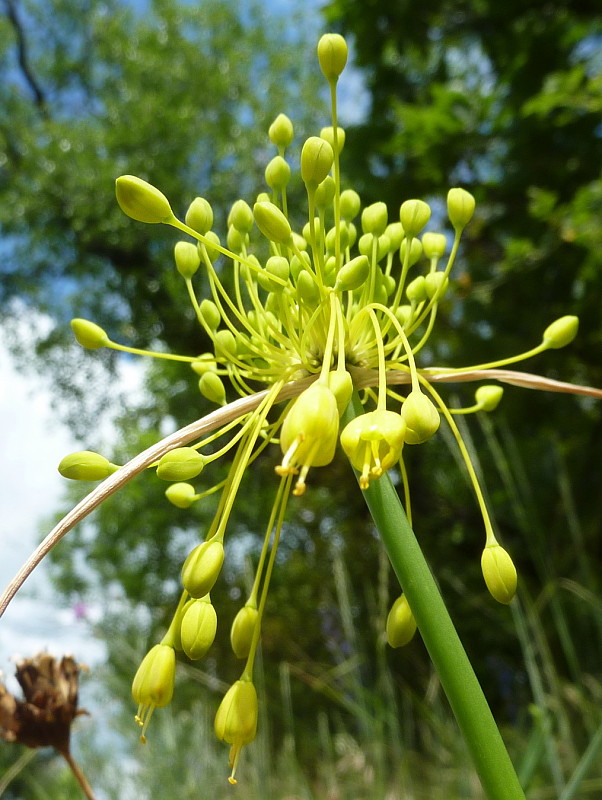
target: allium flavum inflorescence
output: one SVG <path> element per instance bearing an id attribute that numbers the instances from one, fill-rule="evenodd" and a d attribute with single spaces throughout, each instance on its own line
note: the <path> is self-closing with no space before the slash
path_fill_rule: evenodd
<path id="1" fill-rule="evenodd" d="M 495 599 L 508 604 L 516 591 L 516 571 L 509 555 L 497 541 L 479 484 L 453 415 L 495 410 L 503 391 L 500 385 L 480 385 L 473 406 L 450 410 L 432 384 L 438 381 L 487 377 L 487 372 L 572 341 L 577 331 L 577 318 L 566 316 L 549 325 L 539 345 L 517 356 L 461 369 L 421 367 L 416 362 L 434 327 L 440 302 L 445 298 L 463 230 L 472 218 L 476 201 L 464 188 L 450 188 L 446 199 L 453 237 L 426 229 L 432 213 L 428 204 L 416 198 L 403 201 L 394 220 L 382 201 L 363 207 L 356 191 L 342 187 L 339 162 L 346 135 L 337 122 L 336 85 L 347 59 L 346 41 L 335 33 L 320 38 L 317 59 L 330 88 L 332 123 L 302 145 L 299 174 L 306 190 L 308 218 L 303 230 L 294 230 L 289 218 L 287 191 L 292 169 L 284 156 L 293 139 L 293 123 L 281 113 L 269 128 L 269 137 L 277 152 L 264 170 L 267 187 L 251 204 L 240 198 L 231 208 L 225 244 L 213 230 L 213 212 L 207 199 L 195 198 L 182 221 L 175 216 L 165 195 L 138 177 L 121 176 L 116 183 L 118 205 L 136 221 L 168 224 L 190 237 L 175 244 L 174 258 L 199 324 L 212 343 L 212 351 L 189 357 L 151 354 L 187 362 L 198 377 L 200 393 L 223 409 L 222 424 L 200 440 L 168 451 L 155 465 L 159 477 L 170 483 L 165 495 L 176 506 L 183 509 L 203 499 L 191 482 L 216 459 L 231 455 L 231 466 L 223 484 L 217 512 L 204 540 L 191 551 L 182 568 L 183 592 L 168 632 L 144 659 L 132 685 L 144 738 L 153 709 L 167 704 L 172 697 L 177 650 L 196 660 L 209 651 L 217 624 L 211 594 L 222 568 L 228 522 L 247 467 L 271 444 L 280 445 L 281 457 L 275 465 L 275 498 L 250 595 L 234 621 L 230 635 L 234 654 L 245 661 L 239 680 L 229 689 L 216 715 L 216 736 L 231 745 L 232 783 L 242 747 L 253 740 L 257 725 L 257 701 L 253 672 L 269 584 L 290 493 L 301 496 L 314 479 L 313 468 L 331 464 L 339 443 L 357 472 L 362 491 L 394 466 L 402 475 L 407 516 L 411 515 L 403 449 L 427 442 L 439 429 L 442 417 L 453 433 L 466 464 L 484 520 L 485 542 L 481 564 L 487 586 Z M 67 456 L 59 468 L 65 476 L 80 479 L 105 478 L 119 467 L 88 451 Z M 393 647 L 408 643 L 417 627 L 407 600 L 403 594 L 395 601 L 387 622 L 387 639 Z M 71 324 L 81 346 L 141 352 L 114 342 L 96 324 L 77 318 Z M 354 392 L 360 393 L 365 412 L 341 423 Z M 203 270 L 212 296 L 199 299 L 194 276 Z M 246 405 L 226 404 L 230 391 L 250 400 Z M 217 441 L 224 443 L 209 452 L 207 446 Z"/>

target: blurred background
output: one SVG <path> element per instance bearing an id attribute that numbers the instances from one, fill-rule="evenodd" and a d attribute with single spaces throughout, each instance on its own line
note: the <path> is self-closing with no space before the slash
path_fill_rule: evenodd
<path id="1" fill-rule="evenodd" d="M 178 365 L 144 362 L 75 346 L 68 323 L 73 316 L 94 319 L 117 341 L 189 354 L 207 350 L 172 262 L 173 230 L 133 223 L 116 206 L 113 185 L 118 174 L 136 174 L 162 189 L 180 215 L 197 194 L 210 200 L 223 239 L 229 206 L 240 197 L 250 202 L 264 187 L 263 171 L 272 154 L 266 129 L 280 111 L 293 119 L 297 149 L 287 153 L 294 168 L 302 140 L 329 123 L 327 97 L 314 52 L 320 34 L 331 29 L 347 36 L 352 60 L 341 81 L 340 122 L 348 133 L 342 157 L 343 186 L 357 189 L 364 205 L 384 199 L 393 220 L 403 199 L 427 199 L 441 225 L 447 188 L 461 184 L 477 197 L 477 214 L 466 231 L 451 290 L 422 362 L 458 366 L 500 358 L 538 344 L 545 326 L 564 313 L 581 317 L 580 335 L 569 348 L 540 355 L 524 368 L 553 378 L 602 387 L 602 12 L 595 1 L 455 0 L 337 0 L 331 2 L 228 0 L 0 0 L 0 380 L 2 584 L 7 583 L 35 543 L 88 488 L 66 486 L 54 468 L 72 449 L 96 449 L 118 463 L 209 410 L 190 371 Z M 483 525 L 467 478 L 447 433 L 406 454 L 414 508 L 414 526 L 500 726 L 530 800 L 602 797 L 602 599 L 602 408 L 598 401 L 507 387 L 499 410 L 481 420 L 472 416 L 462 428 L 484 481 L 496 526 L 520 573 L 520 592 L 511 610 L 490 600 L 479 572 Z M 314 473 L 303 502 L 291 503 L 268 602 L 258 682 L 262 708 L 258 738 L 244 753 L 238 790 L 245 798 L 357 800 L 481 799 L 481 790 L 420 639 L 395 652 L 383 642 L 386 613 L 398 590 L 344 459 Z M 273 494 L 274 451 L 269 451 L 243 485 L 229 529 L 226 567 L 212 596 L 220 617 L 216 643 L 205 661 L 181 664 L 173 705 L 154 714 L 146 747 L 139 746 L 129 685 L 142 655 L 163 633 L 178 597 L 180 563 L 211 521 L 214 502 L 175 510 L 154 473 L 139 478 L 65 538 L 32 578 L 0 624 L 0 665 L 9 678 L 12 654 L 71 651 L 91 669 L 82 679 L 81 704 L 92 713 L 75 724 L 74 751 L 99 799 L 228 797 L 226 747 L 214 741 L 212 720 L 222 692 L 239 674 L 228 644 L 230 622 L 245 598 Z M 59 800 L 79 796 L 72 776 L 53 751 L 41 750 L 25 764 L 23 748 L 1 743 L 0 776 L 22 759 L 22 769 L 0 791 L 7 800 Z M 306 210 L 302 182 L 290 186 L 291 214 L 302 226 Z M 472 389 L 461 385 L 445 392 L 451 403 L 471 404 Z M 220 475 L 201 475 L 209 487 Z"/>

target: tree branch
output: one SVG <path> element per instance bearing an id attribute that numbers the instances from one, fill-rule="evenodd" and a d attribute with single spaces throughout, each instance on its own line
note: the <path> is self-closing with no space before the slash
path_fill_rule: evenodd
<path id="1" fill-rule="evenodd" d="M 34 101 L 42 116 L 46 118 L 50 117 L 45 94 L 33 73 L 29 63 L 27 43 L 23 27 L 18 17 L 15 0 L 4 0 L 6 11 L 6 15 L 14 30 L 16 39 L 17 53 L 18 64 L 24 77 L 34 96 Z"/>

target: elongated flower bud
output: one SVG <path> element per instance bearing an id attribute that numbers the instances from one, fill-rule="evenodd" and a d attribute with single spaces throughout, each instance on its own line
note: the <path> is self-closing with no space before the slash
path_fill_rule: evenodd
<path id="1" fill-rule="evenodd" d="M 106 458 L 99 454 L 91 451 L 78 451 L 65 456 L 58 465 L 58 470 L 63 477 L 74 480 L 95 481 L 104 479 L 116 471 L 120 467 L 109 462 Z"/>
<path id="2" fill-rule="evenodd" d="M 448 193 L 447 200 L 448 216 L 455 230 L 459 232 L 471 221 L 475 208 L 475 199 L 470 193 L 461 188 L 451 188 Z"/>
<path id="3" fill-rule="evenodd" d="M 253 741 L 256 735 L 258 716 L 258 707 L 257 694 L 253 683 L 248 680 L 238 680 L 230 688 L 224 697 L 218 709 L 214 723 L 215 733 L 219 739 L 231 745 L 230 760 L 232 771 L 229 781 L 235 785 L 235 774 L 242 747 Z"/>
<path id="4" fill-rule="evenodd" d="M 281 244 L 287 244 L 291 238 L 291 227 L 286 217 L 278 207 L 268 202 L 257 202 L 253 208 L 253 213 L 255 221 L 262 234 L 269 240 Z"/>
<path id="5" fill-rule="evenodd" d="M 198 232 L 204 235 L 210 230 L 213 224 L 213 211 L 211 205 L 205 198 L 197 197 L 192 202 L 189 207 L 185 217 L 186 225 Z"/>
<path id="6" fill-rule="evenodd" d="M 315 189 L 328 175 L 332 167 L 334 160 L 334 153 L 332 147 L 326 140 L 319 137 L 310 137 L 305 142 L 302 149 L 301 158 L 301 177 L 305 184 Z"/>
<path id="7" fill-rule="evenodd" d="M 268 186 L 273 190 L 280 191 L 288 185 L 291 175 L 291 169 L 287 162 L 281 156 L 275 156 L 268 164 L 265 170 L 265 179 Z"/>
<path id="8" fill-rule="evenodd" d="M 481 410 L 488 412 L 495 410 L 501 401 L 503 393 L 503 387 L 496 385 L 485 385 L 478 388 L 475 393 L 475 399 Z"/>
<path id="9" fill-rule="evenodd" d="M 237 658 L 246 658 L 249 654 L 253 636 L 258 619 L 258 612 L 256 607 L 250 605 L 246 605 L 239 610 L 234 619 L 230 633 L 230 640 L 233 651 Z"/>
<path id="10" fill-rule="evenodd" d="M 449 280 L 443 271 L 437 271 L 427 274 L 425 277 L 425 282 L 426 296 L 430 299 L 437 294 L 439 300 L 441 299 L 447 290 L 449 285 Z"/>
<path id="11" fill-rule="evenodd" d="M 362 212 L 361 219 L 362 229 L 364 233 L 372 233 L 377 236 L 381 236 L 384 233 L 387 226 L 388 214 L 385 202 L 378 202 L 366 207 Z"/>
<path id="12" fill-rule="evenodd" d="M 83 347 L 87 349 L 98 349 L 107 345 L 110 341 L 105 331 L 98 325 L 90 321 L 79 318 L 74 318 L 70 323 L 77 342 Z"/>
<path id="13" fill-rule="evenodd" d="M 201 393 L 206 399 L 219 405 L 224 405 L 226 401 L 226 392 L 224 384 L 221 378 L 215 372 L 207 371 L 201 377 L 199 381 L 199 389 Z"/>
<path id="14" fill-rule="evenodd" d="M 417 199 L 404 201 L 400 208 L 400 221 L 407 237 L 414 237 L 418 235 L 429 221 L 431 214 L 430 207 L 424 201 Z"/>
<path id="15" fill-rule="evenodd" d="M 578 331 L 579 319 L 575 316 L 567 315 L 556 320 L 547 327 L 543 335 L 543 342 L 548 348 L 557 349 L 564 347 L 573 341 L 576 336 Z"/>
<path id="16" fill-rule="evenodd" d="M 187 592 L 194 598 L 202 598 L 211 591 L 220 572 L 224 561 L 224 549 L 221 541 L 214 540 L 204 542 L 194 548 L 185 560 L 182 570 L 182 583 Z"/>
<path id="17" fill-rule="evenodd" d="M 186 605 L 182 619 L 180 629 L 182 648 L 187 656 L 193 660 L 198 660 L 204 657 L 213 643 L 217 629 L 217 616 L 215 610 L 208 597 L 205 597 L 191 601 Z"/>
<path id="18" fill-rule="evenodd" d="M 406 423 L 405 442 L 409 444 L 419 444 L 425 442 L 438 430 L 440 423 L 440 416 L 432 402 L 425 394 L 418 390 L 412 390 L 403 403 L 401 410 L 401 415 Z"/>
<path id="19" fill-rule="evenodd" d="M 253 213 L 249 205 L 243 199 L 238 199 L 232 206 L 228 216 L 227 222 L 237 230 L 242 233 L 250 233 L 253 226 L 254 220 Z"/>
<path id="20" fill-rule="evenodd" d="M 344 69 L 347 61 L 348 51 L 347 45 L 345 40 L 341 35 L 334 33 L 323 34 L 319 41 L 317 50 L 320 67 L 322 72 L 328 81 L 336 81 Z"/>
<path id="21" fill-rule="evenodd" d="M 163 193 L 149 183 L 135 176 L 125 175 L 116 179 L 116 196 L 119 205 L 126 215 L 135 220 L 147 223 L 166 223 L 172 220 L 174 216 L 168 200 Z"/>
<path id="22" fill-rule="evenodd" d="M 336 278 L 335 289 L 339 291 L 352 291 L 361 287 L 365 282 L 368 277 L 370 269 L 370 263 L 367 255 L 360 255 L 341 267 Z"/>
<path id="23" fill-rule="evenodd" d="M 171 484 L 166 490 L 165 494 L 168 500 L 174 505 L 179 508 L 188 508 L 194 502 L 195 496 L 195 492 L 194 488 L 191 484 L 183 482 Z"/>
<path id="24" fill-rule="evenodd" d="M 359 195 L 353 189 L 347 189 L 342 192 L 340 198 L 340 210 L 341 216 L 345 221 L 349 222 L 355 218 L 359 212 L 361 205 L 361 201 Z"/>
<path id="25" fill-rule="evenodd" d="M 276 146 L 283 149 L 289 146 L 293 139 L 294 131 L 292 123 L 287 115 L 280 113 L 269 127 L 268 134 L 271 142 Z"/>
<path id="26" fill-rule="evenodd" d="M 334 130 L 334 126 L 329 126 L 321 129 L 320 133 L 320 137 L 326 140 L 335 151 Z M 337 138 L 336 145 L 339 153 L 343 150 L 346 139 L 346 135 L 345 130 L 338 125 L 336 131 Z"/>
<path id="27" fill-rule="evenodd" d="M 178 272 L 186 279 L 192 278 L 200 266 L 200 255 L 198 251 L 198 247 L 192 243 L 184 241 L 176 242 L 174 249 L 174 258 Z"/>
<path id="28" fill-rule="evenodd" d="M 410 642 L 414 635 L 417 627 L 416 622 L 406 598 L 405 594 L 402 595 L 396 599 L 388 615 L 386 625 L 387 641 L 392 648 L 398 648 L 406 645 Z"/>
<path id="29" fill-rule="evenodd" d="M 427 258 L 440 258 L 444 255 L 447 245 L 447 240 L 445 234 L 430 232 L 426 232 L 422 237 L 423 252 Z"/>
<path id="30" fill-rule="evenodd" d="M 146 655 L 140 665 L 134 678 L 132 686 L 132 694 L 134 701 L 139 705 L 136 720 L 142 729 L 140 738 L 142 742 L 146 741 L 145 733 L 155 708 L 164 707 L 170 703 L 173 696 L 176 660 L 174 648 L 162 643 L 154 646 Z"/>
<path id="31" fill-rule="evenodd" d="M 497 601 L 503 604 L 509 604 L 516 593 L 517 583 L 517 573 L 511 557 L 506 550 L 497 544 L 487 546 L 483 551 L 481 561 L 482 572 L 489 592 Z"/>
<path id="32" fill-rule="evenodd" d="M 172 450 L 162 456 L 157 465 L 157 476 L 163 480 L 180 482 L 186 481 L 199 475 L 204 467 L 206 459 L 198 451 L 191 447 L 180 447 Z"/>

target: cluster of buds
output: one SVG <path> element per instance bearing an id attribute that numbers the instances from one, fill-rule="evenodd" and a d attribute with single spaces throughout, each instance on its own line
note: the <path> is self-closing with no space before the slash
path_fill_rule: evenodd
<path id="1" fill-rule="evenodd" d="M 250 595 L 231 626 L 233 654 L 246 661 L 240 678 L 225 695 L 214 722 L 217 736 L 231 745 L 232 782 L 242 747 L 254 738 L 257 725 L 257 697 L 253 683 L 253 669 L 267 593 L 289 496 L 304 494 L 311 469 L 331 464 L 339 443 L 355 469 L 362 491 L 397 466 L 404 482 L 407 515 L 411 514 L 403 452 L 435 436 L 443 417 L 459 444 L 483 515 L 485 535 L 482 568 L 486 584 L 496 601 L 510 603 L 518 583 L 512 559 L 497 541 L 475 473 L 453 415 L 495 410 L 503 393 L 498 384 L 481 384 L 471 407 L 450 410 L 432 384 L 491 371 L 571 341 L 577 332 L 577 318 L 565 316 L 548 327 L 540 344 L 517 356 L 461 369 L 419 367 L 416 360 L 434 328 L 438 310 L 450 287 L 450 274 L 457 257 L 462 232 L 474 214 L 475 198 L 461 187 L 447 192 L 448 234 L 427 229 L 432 210 L 422 199 L 405 199 L 393 220 L 385 203 L 377 202 L 363 208 L 355 190 L 341 187 L 340 160 L 346 133 L 337 123 L 336 86 L 347 60 L 346 40 L 334 33 L 320 38 L 317 57 L 331 91 L 332 123 L 302 145 L 299 173 L 307 195 L 307 223 L 296 231 L 289 218 L 287 188 L 293 176 L 286 155 L 294 135 L 290 119 L 281 113 L 269 128 L 269 137 L 277 152 L 265 168 L 266 187 L 251 204 L 240 198 L 230 209 L 225 243 L 213 230 L 213 211 L 207 199 L 196 197 L 181 222 L 160 190 L 135 176 L 121 176 L 115 186 L 121 209 L 134 220 L 171 225 L 189 237 L 175 244 L 174 260 L 199 323 L 211 345 L 211 351 L 191 356 L 143 352 L 112 341 L 106 332 L 90 321 L 77 319 L 71 323 L 77 341 L 89 350 L 103 347 L 189 362 L 204 396 L 223 410 L 222 423 L 200 440 L 169 451 L 154 465 L 160 478 L 170 483 L 165 495 L 176 507 L 187 508 L 213 491 L 222 490 L 217 512 L 204 541 L 194 548 L 182 567 L 182 596 L 165 639 L 147 654 L 132 685 L 144 736 L 152 711 L 172 700 L 177 650 L 196 660 L 206 654 L 214 638 L 217 618 L 210 596 L 224 562 L 224 535 L 246 469 L 272 442 L 280 445 L 282 456 L 275 468 L 279 481 Z M 67 456 L 58 468 L 66 477 L 101 480 L 120 467 L 89 451 Z M 410 641 L 417 626 L 403 594 L 393 605 L 386 624 L 388 642 L 395 648 Z M 227 454 L 233 455 L 226 480 L 209 491 L 198 492 L 192 482 L 209 464 Z M 195 287 L 195 275 L 202 269 L 212 296 L 199 299 Z M 366 411 L 357 417 L 349 413 L 349 401 L 357 391 Z M 244 406 L 226 403 L 231 392 L 254 401 Z"/>

